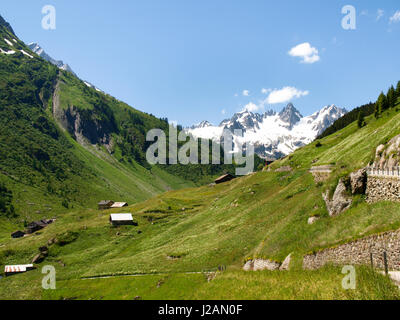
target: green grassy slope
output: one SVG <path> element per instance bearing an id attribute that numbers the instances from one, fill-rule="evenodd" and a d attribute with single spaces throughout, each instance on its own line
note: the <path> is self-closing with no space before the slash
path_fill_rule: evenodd
<path id="1" fill-rule="evenodd" d="M 31 52 L 26 46 L 12 31 L 7 23 L 1 18 L 0 25 L 0 49 L 11 54 L 0 53 L 0 183 L 12 192 L 11 201 L 0 193 L 0 222 L 5 226 L 4 230 L 22 228 L 24 222 L 57 215 L 72 209 L 92 207 L 101 199 L 111 199 L 136 203 L 150 198 L 165 191 L 207 183 L 224 171 L 232 170 L 233 166 L 217 166 L 206 169 L 181 166 L 172 170 L 168 167 L 150 166 L 144 158 L 149 143 L 144 140 L 149 129 L 158 128 L 168 131 L 168 121 L 134 109 L 122 102 L 108 95 L 88 87 L 85 83 L 69 73 L 60 70 Z M 7 200 L 6 206 L 1 204 Z"/>
<path id="2" fill-rule="evenodd" d="M 43 264 L 54 264 L 57 268 L 57 278 L 61 284 L 59 292 L 45 293 L 33 285 L 31 293 L 33 297 L 89 297 L 88 293 L 81 293 L 82 278 L 106 276 L 145 274 L 199 272 L 216 269 L 219 265 L 225 265 L 229 268 L 208 285 L 186 293 L 191 297 L 204 298 L 226 297 L 231 298 L 277 298 L 333 298 L 337 284 L 331 283 L 332 279 L 338 279 L 337 270 L 319 273 L 304 273 L 301 269 L 302 256 L 310 251 L 374 233 L 400 227 L 400 208 L 397 203 L 385 202 L 369 205 L 360 197 L 356 197 L 350 210 L 334 218 L 328 216 L 321 194 L 335 185 L 340 177 L 366 165 L 371 162 L 376 146 L 400 133 L 400 115 L 396 109 L 390 109 L 377 120 L 372 117 L 366 119 L 368 125 L 360 129 L 354 123 L 333 135 L 320 140 L 321 148 L 313 143 L 297 151 L 290 156 L 273 164 L 272 169 L 288 165 L 294 168 L 293 172 L 261 172 L 220 185 L 171 191 L 127 208 L 125 212 L 131 212 L 139 223 L 138 227 L 111 228 L 108 223 L 108 213 L 91 210 L 73 210 L 38 235 L 16 240 L 5 240 L 8 235 L 0 233 L 3 245 L 0 249 L 0 265 L 30 261 L 40 246 L 46 244 L 49 239 L 64 237 L 66 232 L 72 232 L 76 235 L 70 243 L 64 246 L 53 245 L 50 249 L 50 255 Z M 265 278 L 235 271 L 241 268 L 246 258 L 262 257 L 282 261 L 289 253 L 293 253 L 293 272 L 298 272 L 299 281 L 308 281 L 309 277 L 322 277 L 320 283 L 297 294 L 294 284 L 295 275 L 265 274 Z M 342 292 L 337 293 L 339 298 L 380 298 L 383 293 L 372 288 L 374 283 L 384 291 L 394 293 L 388 284 L 383 284 L 372 274 L 365 271 L 363 291 L 348 296 Z M 105 293 L 106 298 L 123 297 L 136 291 L 124 292 L 123 283 L 128 280 L 124 277 L 90 281 L 99 298 L 103 287 L 116 282 L 121 291 Z M 312 165 L 334 164 L 334 171 L 328 181 L 317 184 L 308 171 Z M 6 289 L 15 287 L 14 295 L 20 297 L 18 286 L 27 278 L 35 284 L 40 276 L 32 273 L 0 280 Z M 237 283 L 253 283 L 244 297 L 238 291 L 228 295 L 222 293 L 230 278 L 235 278 Z M 293 282 L 284 292 L 260 293 L 259 284 L 268 286 L 277 281 Z M 194 276 L 182 274 L 183 287 L 200 280 Z M 311 226 L 307 224 L 307 218 L 317 214 L 323 218 Z M 0 297 L 5 298 L 10 290 L 0 290 Z M 154 281 L 155 277 L 144 281 Z M 168 289 L 174 291 L 173 284 Z M 148 297 L 158 297 L 149 293 Z"/>

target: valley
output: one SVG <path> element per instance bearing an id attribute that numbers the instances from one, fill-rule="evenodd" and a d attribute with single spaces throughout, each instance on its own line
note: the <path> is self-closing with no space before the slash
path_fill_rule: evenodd
<path id="1" fill-rule="evenodd" d="M 222 130 L 244 129 L 246 139 L 256 144 L 259 156 L 255 157 L 255 171 L 247 175 L 219 181 L 217 177 L 234 172 L 238 164 L 150 164 L 146 159 L 146 151 L 151 144 L 146 138 L 147 131 L 156 128 L 170 134 L 169 121 L 138 110 L 90 85 L 68 70 L 67 65 L 46 55 L 38 45 L 27 46 L 17 37 L 9 24 L 0 18 L 0 270 L 5 270 L 5 266 L 33 264 L 33 270 L 0 277 L 0 299 L 67 300 L 148 300 L 152 299 L 173 300 L 242 300 L 304 300 L 399 300 L 399 289 L 383 272 L 380 260 L 373 269 L 368 263 L 354 263 L 354 256 L 340 264 L 336 255 L 313 268 L 307 268 L 306 260 L 321 257 L 324 252 L 373 236 L 400 229 L 400 207 L 396 197 L 397 183 L 380 181 L 373 173 L 400 166 L 400 84 L 387 94 L 389 102 L 383 93 L 376 103 L 360 107 L 358 122 L 353 113 L 332 105 L 304 118 L 291 102 L 279 113 L 271 112 L 261 115 L 244 110 L 216 127 L 207 122 L 186 130 L 208 142 L 218 139 Z M 357 277 L 357 286 L 353 291 L 343 288 L 343 263 L 353 263 Z M 42 287 L 42 269 L 51 265 L 56 271 L 56 288 L 50 291 Z M 19 238 L 12 238 L 10 234 L 29 227 L 29 222 L 52 219 L 46 227 Z M 127 207 L 99 210 L 96 203 L 106 199 L 130 203 Z M 133 221 L 129 225 L 111 224 L 110 215 L 124 213 Z M 397 255 L 388 255 L 391 269 L 400 268 Z M 364 167 L 366 176 L 358 180 L 354 178 Z M 369 192 L 383 185 L 387 192 Z M 276 160 L 267 163 L 261 157 Z"/>

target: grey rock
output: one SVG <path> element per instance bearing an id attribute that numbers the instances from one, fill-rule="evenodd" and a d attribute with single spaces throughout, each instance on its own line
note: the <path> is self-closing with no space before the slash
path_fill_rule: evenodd
<path id="1" fill-rule="evenodd" d="M 315 217 L 310 217 L 308 220 L 308 224 L 311 225 L 318 221 L 320 218 L 320 217 L 313 216 Z"/>
<path id="2" fill-rule="evenodd" d="M 340 179 L 334 194 L 332 200 L 329 199 L 329 191 L 327 191 L 324 195 L 323 193 L 323 198 L 326 204 L 326 206 L 330 216 L 334 216 L 338 215 L 348 209 L 349 209 L 352 203 L 352 198 L 348 197 L 346 191 L 346 187 L 342 179 Z"/>
<path id="3" fill-rule="evenodd" d="M 289 254 L 285 259 L 279 269 L 279 270 L 284 271 L 289 271 L 290 269 L 291 258 L 292 254 Z"/>
<path id="4" fill-rule="evenodd" d="M 365 194 L 367 182 L 367 173 L 366 169 L 361 169 L 356 172 L 350 174 L 350 180 L 352 192 L 353 195 L 358 194 Z"/>

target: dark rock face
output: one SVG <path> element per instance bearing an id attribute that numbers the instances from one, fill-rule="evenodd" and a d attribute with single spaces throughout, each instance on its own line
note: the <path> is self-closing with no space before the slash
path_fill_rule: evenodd
<path id="1" fill-rule="evenodd" d="M 365 194 L 367 185 L 367 173 L 366 169 L 360 169 L 359 171 L 350 174 L 350 180 L 352 192 L 353 195 L 360 194 Z"/>
<path id="2" fill-rule="evenodd" d="M 263 116 L 257 113 L 253 113 L 248 111 L 242 111 L 244 112 L 237 113 L 230 119 L 225 120 L 221 122 L 220 126 L 224 127 L 224 128 L 229 130 L 232 132 L 235 130 L 239 129 L 244 131 L 259 129 L 259 125 L 262 121 L 263 120 Z"/>
<path id="3" fill-rule="evenodd" d="M 111 143 L 111 134 L 117 131 L 115 124 L 112 120 L 102 119 L 96 116 L 96 113 L 91 110 L 79 110 L 74 106 L 70 106 L 64 113 L 60 120 L 64 128 L 73 136 L 75 140 L 82 144 L 86 141 L 93 145 L 97 144 L 108 145 Z"/>

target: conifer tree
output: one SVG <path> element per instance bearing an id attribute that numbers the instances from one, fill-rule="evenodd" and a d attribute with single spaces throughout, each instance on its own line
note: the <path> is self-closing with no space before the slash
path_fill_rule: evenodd
<path id="1" fill-rule="evenodd" d="M 396 103 L 398 98 L 399 100 L 400 96 L 400 80 L 397 85 L 396 92 Z"/>
<path id="2" fill-rule="evenodd" d="M 378 118 L 385 109 L 387 101 L 386 97 L 382 91 L 376 103 L 375 108 L 375 118 Z"/>
<path id="3" fill-rule="evenodd" d="M 361 110 L 358 115 L 358 127 L 361 128 L 365 125 L 364 116 L 363 112 Z"/>
<path id="4" fill-rule="evenodd" d="M 393 86 L 392 85 L 387 94 L 387 102 L 388 108 L 393 108 L 395 105 L 397 100 L 396 96 L 396 92 Z"/>

